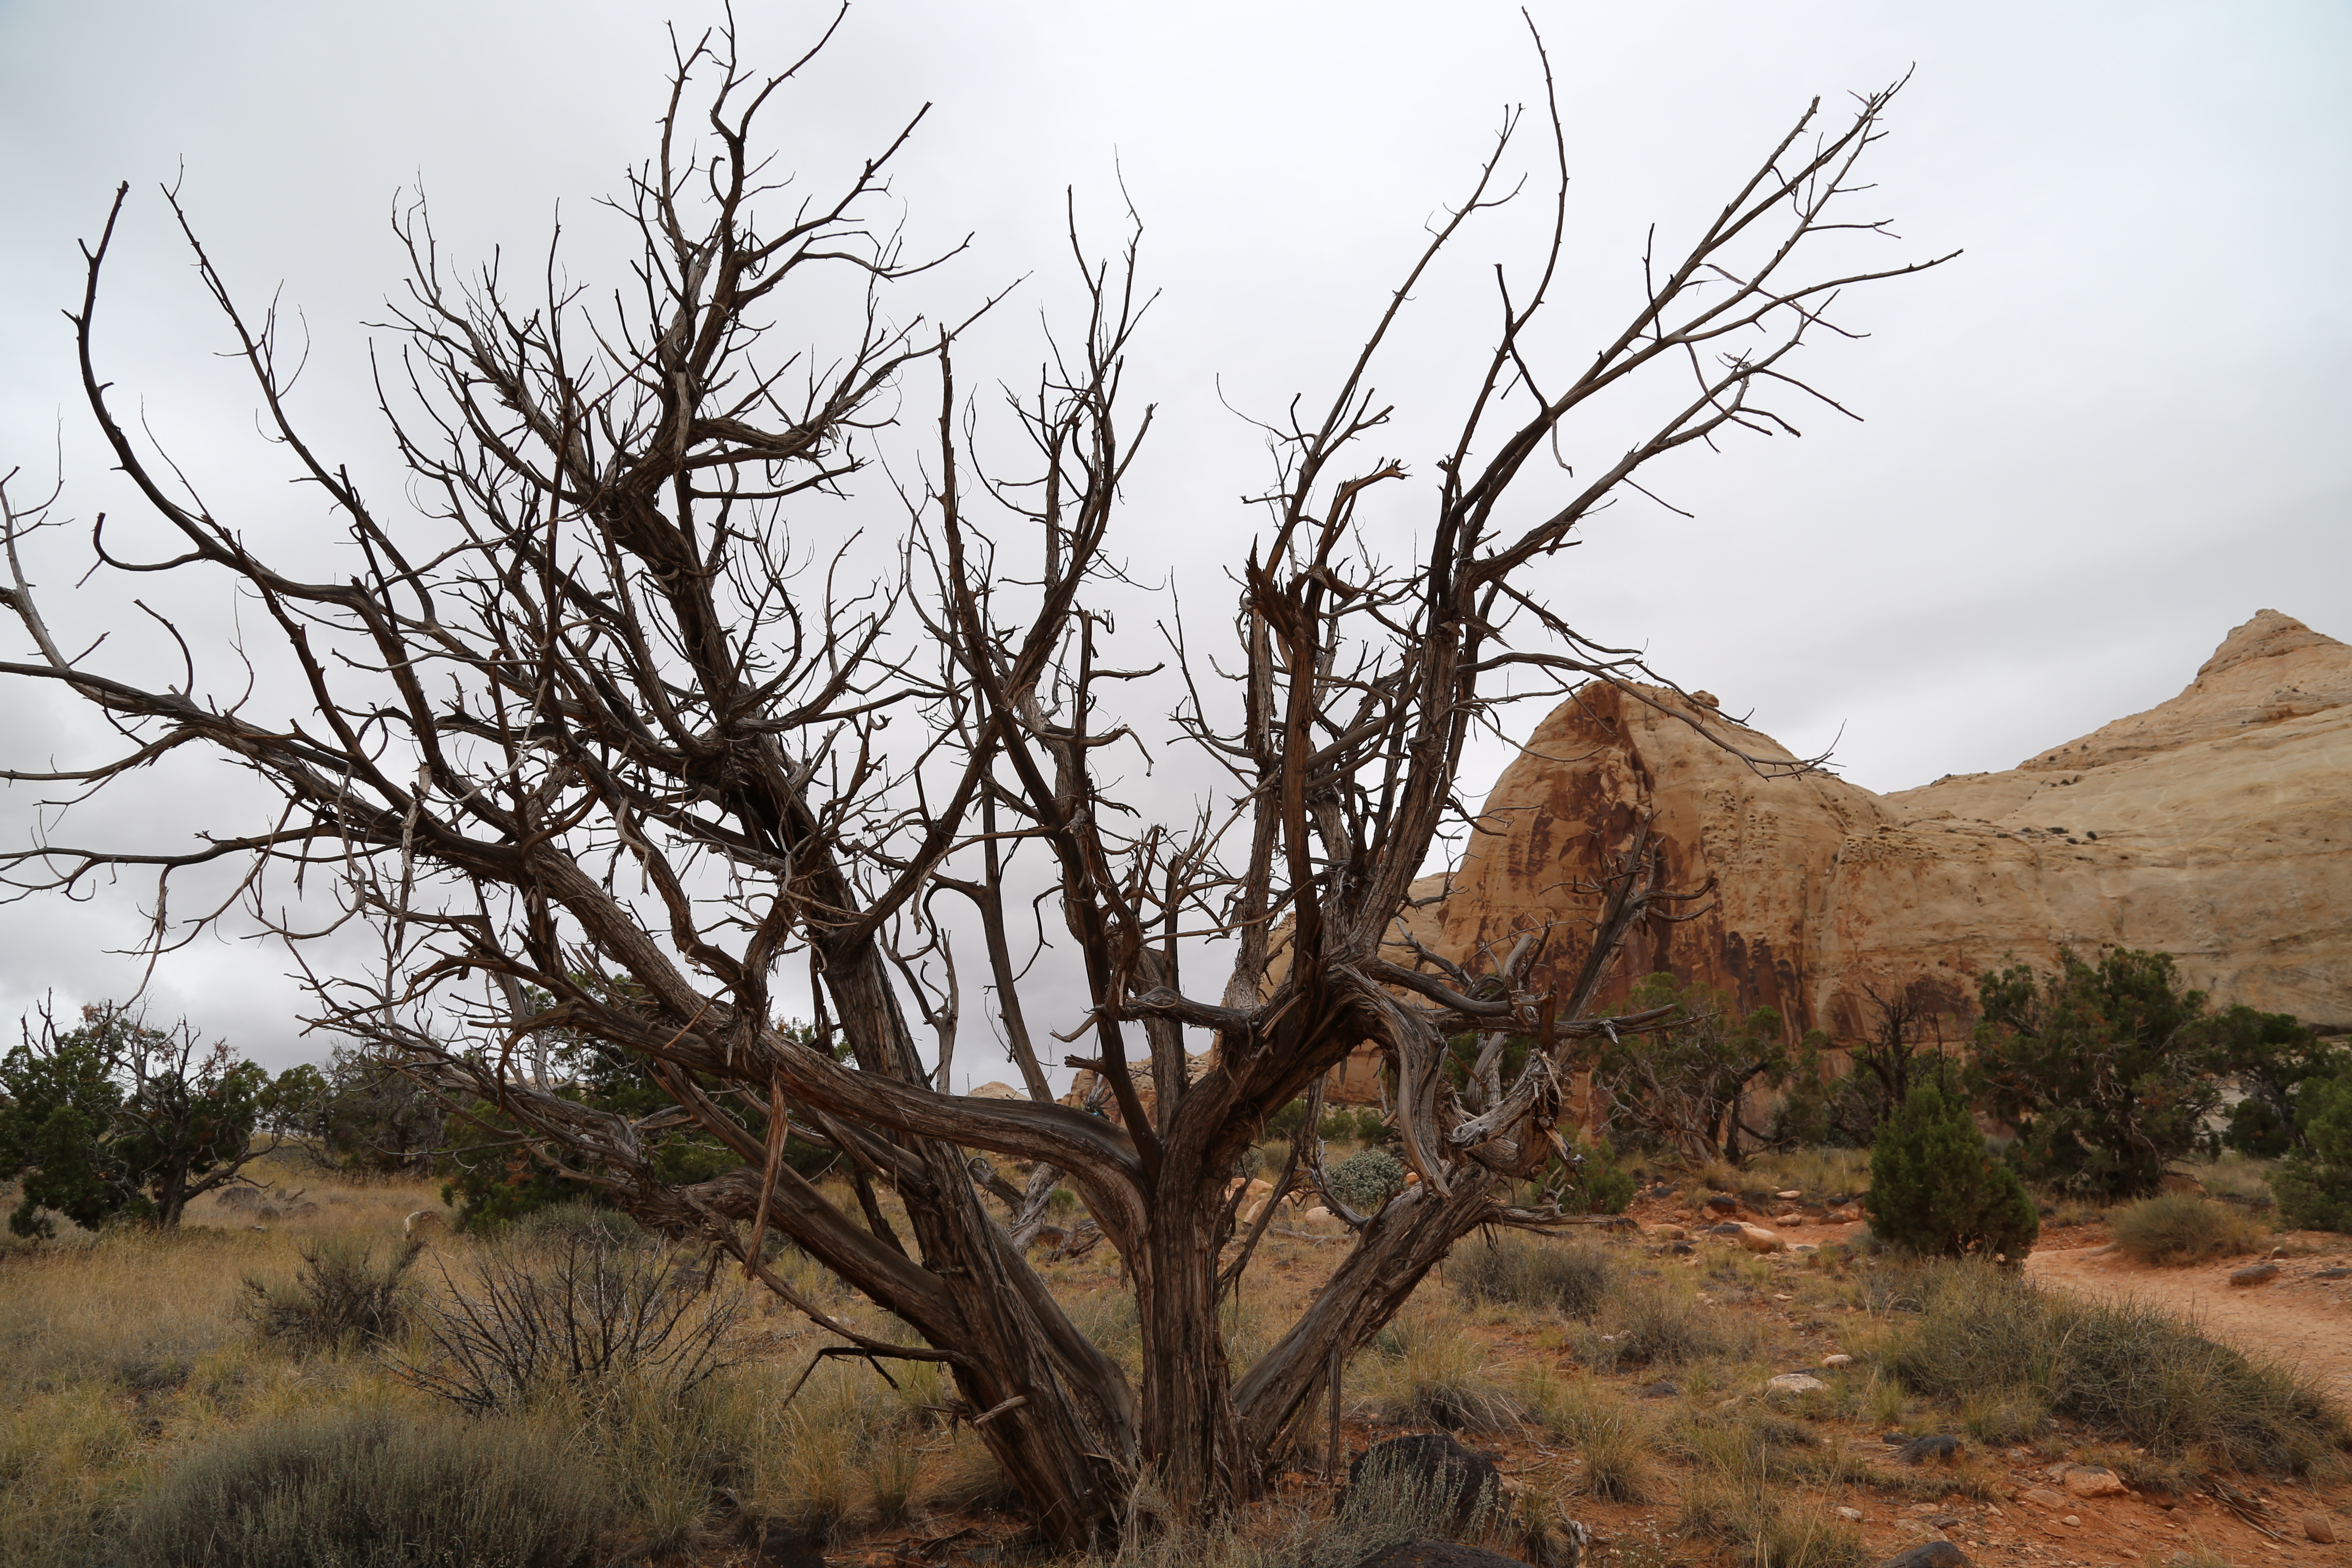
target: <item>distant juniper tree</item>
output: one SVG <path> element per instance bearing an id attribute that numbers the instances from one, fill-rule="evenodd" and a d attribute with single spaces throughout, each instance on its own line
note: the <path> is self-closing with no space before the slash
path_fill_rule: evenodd
<path id="1" fill-rule="evenodd" d="M 288 1099 L 307 1088 L 306 1069 L 291 1069 L 278 1080 L 221 1041 L 205 1044 L 185 1021 L 161 1031 L 111 1003 L 84 1007 L 79 1027 L 59 1032 L 47 1014 L 26 1022 L 21 1042 L 0 1058 L 0 1176 L 21 1181 L 20 1202 L 8 1218 L 12 1232 L 26 1237 L 53 1237 L 56 1226 L 44 1208 L 92 1230 L 117 1217 L 148 1220 L 166 1229 L 177 1228 L 191 1200 L 239 1180 L 243 1167 L 271 1147 L 256 1131 Z"/>
<path id="2" fill-rule="evenodd" d="M 1981 1016 L 1974 1038 L 1969 1079 L 1979 1103 L 2018 1129 L 2010 1157 L 2027 1178 L 2109 1199 L 2139 1195 L 2156 1191 L 2168 1163 L 2196 1148 L 2205 1119 L 2221 1100 L 2222 1084 L 2215 1073 L 2203 993 L 2184 987 L 2170 955 L 2117 949 L 2091 963 L 2062 949 L 2057 972 L 2042 976 L 2019 963 L 1979 977 Z"/>

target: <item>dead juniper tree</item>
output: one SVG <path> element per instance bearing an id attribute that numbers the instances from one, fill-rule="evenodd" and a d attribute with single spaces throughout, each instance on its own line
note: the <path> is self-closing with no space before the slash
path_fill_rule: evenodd
<path id="1" fill-rule="evenodd" d="M 1223 770 L 1188 823 L 1140 823 L 1106 795 L 1107 753 L 1136 734 L 1110 701 L 1128 679 L 1105 604 L 1121 591 L 1122 485 L 1150 419 L 1120 401 L 1139 312 L 1133 250 L 1085 270 L 1087 315 L 1015 404 L 1032 466 L 1010 477 L 982 466 L 954 376 L 961 328 L 890 324 L 882 301 L 925 260 L 866 226 L 900 135 L 828 198 L 788 192 L 754 140 L 756 117 L 808 62 L 758 79 L 724 34 L 678 56 L 657 149 L 616 202 L 643 255 L 617 295 L 549 279 L 527 300 L 494 267 L 453 281 L 419 207 L 399 222 L 415 269 L 379 391 L 410 485 L 394 513 L 297 428 L 274 317 L 246 314 L 166 192 L 252 376 L 269 431 L 349 531 L 344 566 L 314 581 L 278 570 L 124 426 L 100 368 L 101 279 L 123 192 L 93 247 L 76 324 L 89 409 L 173 545 L 170 560 L 124 560 L 119 533 L 91 537 L 108 568 L 226 577 L 257 610 L 296 710 L 257 712 L 241 675 L 142 682 L 57 646 L 21 568 L 5 593 L 34 648 L 0 672 L 75 692 L 131 742 L 102 767 L 8 774 L 111 790 L 181 746 L 234 760 L 274 795 L 267 819 L 170 855 L 47 842 L 8 858 L 18 890 L 74 891 L 110 871 L 154 871 L 159 947 L 187 934 L 161 915 L 174 876 L 230 865 L 237 894 L 200 918 L 272 921 L 298 956 L 313 937 L 278 911 L 284 879 L 327 883 L 382 944 L 372 973 L 312 973 L 318 1023 L 395 1053 L 442 1089 L 494 1100 L 555 1162 L 652 1225 L 704 1237 L 860 1352 L 936 1360 L 1046 1535 L 1072 1541 L 1098 1531 L 1147 1474 L 1177 1519 L 1247 1497 L 1333 1372 L 1474 1226 L 1561 1223 L 1509 1194 L 1558 1151 L 1567 1072 L 1604 1025 L 1587 1015 L 1621 935 L 1667 910 L 1657 858 L 1637 831 L 1597 887 L 1575 984 L 1538 994 L 1511 963 L 1486 973 L 1382 952 L 1416 876 L 1458 826 L 1464 744 L 1501 700 L 1648 673 L 1631 654 L 1590 644 L 1542 601 L 1533 574 L 1658 458 L 1732 430 L 1786 431 L 1792 360 L 1845 287 L 1917 269 L 1821 268 L 1817 241 L 1877 225 L 1845 215 L 1894 89 L 1832 124 L 1809 107 L 1673 262 L 1651 261 L 1631 320 L 1579 363 L 1538 364 L 1535 334 L 1560 261 L 1568 174 L 1556 107 L 1539 121 L 1550 238 L 1523 279 L 1496 272 L 1495 329 L 1448 446 L 1423 480 L 1366 447 L 1390 419 L 1372 371 L 1414 289 L 1502 191 L 1522 117 L 1509 115 L 1463 203 L 1444 215 L 1325 402 L 1265 429 L 1280 461 L 1218 652 L 1162 624 L 1185 697 L 1167 734 Z M 1324 1196 L 1356 1240 L 1316 1304 L 1237 1378 L 1216 1311 L 1274 1215 L 1238 1226 L 1228 1178 L 1266 1120 L 1368 1039 L 1387 1059 L 1411 1186 L 1369 1215 Z M 1057 1180 L 1073 1184 L 1128 1268 L 1142 1326 L 1139 1384 L 1071 1325 L 1017 1244 Z M 808 543 L 903 408 L 938 409 L 892 572 L 863 591 Z M 534 1043 L 559 1030 L 643 1062 L 671 1103 L 635 1122 L 567 1099 Z M 1056 949 L 1084 973 L 1083 1016 L 1045 1019 L 1025 1004 L 1016 852 L 1047 867 Z M 907 1326 L 888 1342 L 835 1321 L 761 1264 L 766 1232 L 782 1232 Z M 1005 1101 L 950 1094 L 945 1060 L 973 998 L 984 997 L 1029 1093 Z M 1647 435 L 1590 470 L 1569 470 L 1558 440 L 1633 385 L 1665 397 Z M 1531 1037 L 1524 1070 L 1460 1102 L 1440 1065 L 1447 1036 L 1466 1031 Z M 655 1129 L 690 1122 L 740 1157 L 715 1180 L 667 1185 L 646 1155 Z M 1052 1101 L 1036 1034 L 1057 1027 L 1118 1102 L 1118 1121 Z M 780 1159 L 787 1130 L 841 1151 L 867 1212 L 840 1210 Z M 1421 482 L 1415 554 L 1386 561 L 1369 532 L 1368 495 Z M 974 906 L 982 988 L 949 984 Z M 1034 1165 L 1026 1190 L 973 1175 L 976 1153 Z M 878 1187 L 904 1196 L 905 1236 L 870 1201 Z M 772 348 L 836 332 L 830 361 Z M 814 1034 L 781 1021 L 789 1005 L 814 1007 Z M 1307 1136 L 1289 1159 L 1320 1183 Z"/>

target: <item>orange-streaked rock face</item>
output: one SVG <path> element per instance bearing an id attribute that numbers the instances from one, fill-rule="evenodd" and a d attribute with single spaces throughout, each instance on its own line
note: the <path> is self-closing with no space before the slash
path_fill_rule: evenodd
<path id="1" fill-rule="evenodd" d="M 1559 920 L 1536 973 L 1565 982 L 1585 952 L 1579 918 L 1594 901 L 1580 890 L 1641 810 L 1652 810 L 1673 885 L 1717 884 L 1712 906 L 1688 923 L 1654 922 L 1637 933 L 1603 994 L 1617 997 L 1638 976 L 1663 968 L 1779 1010 L 1794 1025 L 1853 1039 L 1872 1015 L 1868 988 L 1959 1013 L 1973 996 L 1973 976 L 2011 952 L 2044 966 L 2064 944 L 2088 953 L 2111 944 L 2172 952 L 2189 982 L 2229 1002 L 2352 1026 L 2352 648 L 2269 610 L 2231 634 L 2180 696 L 1998 773 L 1958 776 L 1884 797 L 1826 774 L 1766 777 L 1701 736 L 1699 720 L 1757 759 L 1790 760 L 1770 737 L 1725 721 L 1707 701 L 1589 686 L 1549 716 L 1487 798 L 1487 823 L 1433 921 L 1440 951 L 1466 963 L 1485 946 L 1502 951 L 1528 925 Z"/>

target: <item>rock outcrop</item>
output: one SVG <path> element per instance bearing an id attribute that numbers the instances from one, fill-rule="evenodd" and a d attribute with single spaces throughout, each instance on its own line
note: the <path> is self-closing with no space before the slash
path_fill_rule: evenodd
<path id="1" fill-rule="evenodd" d="M 2063 945 L 2090 955 L 2110 944 L 2164 952 L 2221 1005 L 2237 1002 L 2336 1027 L 2352 1026 L 2352 648 L 2267 609 L 2231 633 L 2180 696 L 1997 773 L 1959 775 L 1884 797 L 1824 773 L 1801 771 L 1770 737 L 1724 719 L 1706 696 L 1588 685 L 1549 716 L 1487 797 L 1486 824 L 1441 906 L 1414 921 L 1457 961 L 1505 946 L 1528 925 L 1560 921 L 1538 968 L 1564 978 L 1582 956 L 1580 918 L 1602 855 L 1649 811 L 1674 885 L 1716 884 L 1716 898 L 1697 919 L 1641 930 L 1612 975 L 1616 995 L 1642 974 L 1667 969 L 1849 1041 L 1865 1031 L 1879 997 L 1905 994 L 1932 1013 L 1966 1016 L 1978 973 L 2011 953 L 2046 968 Z M 1703 734 L 1701 726 L 1766 766 L 1760 772 Z"/>

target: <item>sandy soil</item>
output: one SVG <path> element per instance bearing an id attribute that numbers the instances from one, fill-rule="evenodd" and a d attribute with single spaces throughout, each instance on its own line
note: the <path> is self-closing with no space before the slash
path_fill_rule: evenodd
<path id="1" fill-rule="evenodd" d="M 2098 1247 L 2036 1250 L 2027 1258 L 2027 1274 L 2042 1284 L 2091 1296 L 2129 1297 L 2193 1321 L 2210 1336 L 2307 1373 L 2347 1405 L 2352 1405 L 2352 1278 L 2321 1279 L 2326 1272 L 2352 1267 L 2352 1240 L 2322 1233 L 2294 1233 L 2276 1238 L 2290 1256 L 2274 1258 L 2281 1273 L 2268 1284 L 2237 1289 L 2228 1283 L 2230 1273 L 2259 1260 L 2247 1258 L 2185 1268 L 2154 1268 Z"/>

